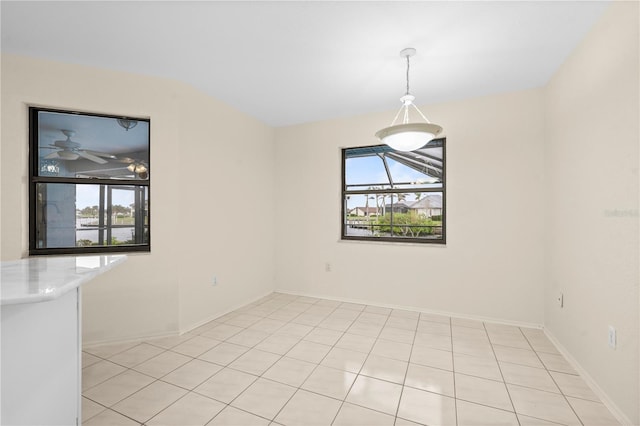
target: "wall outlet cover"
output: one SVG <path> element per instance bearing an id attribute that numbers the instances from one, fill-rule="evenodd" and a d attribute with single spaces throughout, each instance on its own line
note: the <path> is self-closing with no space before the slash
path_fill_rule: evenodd
<path id="1" fill-rule="evenodd" d="M 615 327 L 611 326 L 609 326 L 608 331 L 608 346 L 613 349 L 615 349 L 617 344 L 617 340 L 616 331 Z"/>

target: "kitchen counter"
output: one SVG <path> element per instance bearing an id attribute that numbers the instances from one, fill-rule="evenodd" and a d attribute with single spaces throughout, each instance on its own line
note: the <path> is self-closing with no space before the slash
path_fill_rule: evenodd
<path id="1" fill-rule="evenodd" d="M 81 424 L 81 359 L 82 336 L 81 315 L 82 310 L 80 286 L 124 261 L 125 255 L 97 255 L 93 256 L 74 256 L 36 257 L 15 261 L 2 262 L 0 280 L 0 313 L 1 359 L 0 370 L 1 386 L 0 425 L 61 425 L 68 426 Z"/>
<path id="2" fill-rule="evenodd" d="M 43 257 L 34 257 L 13 261 L 5 261 L 1 262 L 0 289 L 0 304 L 4 305 L 43 302 L 55 299 L 100 275 L 126 259 L 126 255 L 97 255 L 93 256 Z"/>

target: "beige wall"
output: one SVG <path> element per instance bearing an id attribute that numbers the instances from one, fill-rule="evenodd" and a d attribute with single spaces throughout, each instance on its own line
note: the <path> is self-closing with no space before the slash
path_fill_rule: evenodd
<path id="1" fill-rule="evenodd" d="M 115 72 L 8 55 L 2 55 L 2 224 L 2 260 L 15 259 L 27 255 L 28 245 L 27 161 L 28 139 L 27 105 L 37 105 L 102 113 L 150 117 L 152 140 L 151 153 L 152 253 L 132 255 L 126 263 L 83 287 L 83 333 L 86 343 L 134 338 L 178 332 L 272 291 L 274 283 L 273 225 L 274 217 L 271 205 L 273 196 L 274 164 L 273 130 L 186 85 L 165 79 Z M 261 207 L 262 215 L 257 217 L 245 205 L 250 202 Z M 246 221 L 257 224 L 251 227 L 236 225 Z M 210 286 L 214 275 L 218 277 L 218 286 Z M 259 182 L 260 192 L 254 189 Z"/>
<path id="2" fill-rule="evenodd" d="M 548 330 L 634 424 L 640 423 L 639 403 L 638 340 L 639 228 L 638 224 L 639 198 L 639 124 L 640 114 L 638 2 L 619 2 L 610 7 L 588 36 L 554 76 L 545 91 L 545 107 L 548 178 L 547 205 L 550 227 L 548 234 L 548 278 L 545 290 L 545 324 Z M 607 346 L 608 325 L 617 327 L 618 346 L 614 351 Z M 555 300 L 559 292 L 564 292 L 564 308 L 560 309 Z"/>
<path id="3" fill-rule="evenodd" d="M 374 134 L 382 124 L 391 120 L 393 112 L 329 121 L 278 129 L 276 135 L 277 286 L 281 290 L 481 317 L 531 324 L 543 324 L 543 302 L 542 298 L 544 213 L 543 200 L 543 144 L 542 93 L 539 89 L 431 106 L 421 108 L 430 119 L 444 127 L 447 139 L 447 245 L 405 245 L 378 243 L 340 242 L 340 148 L 376 144 Z M 332 272 L 324 272 L 327 261 L 332 265 Z M 289 213 L 304 210 L 304 215 Z"/>

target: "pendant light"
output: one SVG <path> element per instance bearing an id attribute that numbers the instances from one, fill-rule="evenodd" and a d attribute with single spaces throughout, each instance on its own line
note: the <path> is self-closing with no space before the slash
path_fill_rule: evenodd
<path id="1" fill-rule="evenodd" d="M 137 126 L 138 122 L 139 121 L 128 119 L 126 119 L 122 118 L 124 119 L 117 119 L 117 123 L 123 128 L 127 131 Z"/>
<path id="2" fill-rule="evenodd" d="M 405 48 L 400 52 L 400 56 L 406 58 L 407 65 L 406 78 L 406 94 L 400 98 L 402 106 L 396 115 L 390 126 L 379 130 L 375 135 L 379 140 L 388 145 L 395 150 L 400 151 L 412 151 L 421 148 L 443 131 L 441 126 L 431 123 L 413 102 L 416 98 L 409 91 L 409 79 L 410 57 L 415 55 L 416 51 L 414 48 Z M 412 106 L 419 114 L 425 122 L 417 122 L 409 123 L 409 110 Z M 403 113 L 402 124 L 396 124 L 401 113 Z"/>

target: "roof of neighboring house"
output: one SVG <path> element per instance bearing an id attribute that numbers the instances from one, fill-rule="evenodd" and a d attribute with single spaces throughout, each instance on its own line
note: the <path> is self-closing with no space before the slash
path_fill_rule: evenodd
<path id="1" fill-rule="evenodd" d="M 410 208 L 410 203 L 407 203 L 403 201 L 398 201 L 400 202 L 394 202 L 393 205 L 391 204 L 385 204 L 385 208 L 390 208 L 393 206 L 395 208 L 402 208 L 402 207 L 406 208 Z"/>
<path id="2" fill-rule="evenodd" d="M 377 209 L 376 207 L 356 207 L 352 209 L 349 210 L 352 211 L 359 210 L 368 213 L 376 213 Z"/>
<path id="3" fill-rule="evenodd" d="M 425 209 L 442 208 L 442 194 L 430 194 L 424 196 L 419 200 L 410 205 L 410 208 L 415 209 Z"/>

